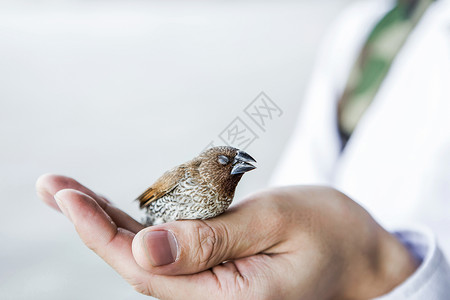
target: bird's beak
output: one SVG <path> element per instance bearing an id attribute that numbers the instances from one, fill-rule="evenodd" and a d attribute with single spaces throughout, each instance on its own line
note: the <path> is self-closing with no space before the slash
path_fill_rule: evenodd
<path id="1" fill-rule="evenodd" d="M 245 173 L 256 168 L 255 166 L 250 163 L 251 162 L 256 163 L 256 160 L 253 158 L 247 153 L 243 151 L 239 150 L 238 151 L 238 152 L 234 159 L 233 166 L 231 173 L 232 175 Z"/>

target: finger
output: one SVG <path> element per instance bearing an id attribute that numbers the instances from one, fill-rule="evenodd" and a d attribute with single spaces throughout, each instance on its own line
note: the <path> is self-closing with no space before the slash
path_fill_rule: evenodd
<path id="1" fill-rule="evenodd" d="M 43 201 L 50 206 L 58 210 L 60 210 L 58 206 L 55 202 L 54 195 L 59 191 L 63 189 L 74 189 L 80 191 L 85 194 L 90 196 L 98 202 L 104 202 L 104 200 L 91 190 L 82 185 L 75 180 L 69 177 L 59 175 L 51 174 L 44 174 L 39 177 L 36 183 L 36 189 L 38 194 Z"/>
<path id="2" fill-rule="evenodd" d="M 108 215 L 102 209 L 93 198 L 76 190 L 65 189 L 58 192 L 55 196 L 57 203 L 63 212 L 73 223 L 80 237 L 84 243 L 110 265 L 136 289 L 140 292 L 163 299 L 183 299 L 187 294 L 194 299 L 205 299 L 205 291 L 212 292 L 217 292 L 218 288 L 216 279 L 213 277 L 211 272 L 206 272 L 190 276 L 178 276 L 174 277 L 154 275 L 142 269 L 136 262 L 132 254 L 131 247 L 134 234 L 126 230 L 117 227 Z"/>
<path id="3" fill-rule="evenodd" d="M 143 271 L 135 262 L 130 250 L 131 244 L 134 234 L 131 232 L 117 226 L 110 217 L 99 205 L 93 198 L 77 190 L 69 189 L 64 189 L 59 191 L 55 195 L 55 199 L 62 212 L 71 220 L 83 242 L 120 273 L 125 276 L 139 273 Z M 122 255 L 114 255 L 120 253 Z"/>
<path id="4" fill-rule="evenodd" d="M 118 227 L 124 228 L 134 233 L 139 231 L 145 227 L 127 214 L 113 205 L 102 196 L 100 196 L 70 177 L 50 174 L 40 176 L 36 183 L 36 189 L 38 194 L 43 201 L 50 206 L 58 210 L 60 210 L 54 199 L 54 195 L 59 191 L 63 189 L 72 189 L 77 190 L 89 196 L 97 202 L 112 219 Z"/>
<path id="5" fill-rule="evenodd" d="M 215 218 L 207 220 L 192 220 L 178 221 L 156 226 L 149 227 L 139 232 L 133 240 L 133 254 L 138 264 L 143 268 L 157 274 L 172 275 L 192 274 L 208 269 L 225 261 L 244 257 L 259 253 L 275 253 L 282 250 L 281 246 L 275 249 L 285 237 L 284 218 L 274 208 L 273 201 L 265 201 L 247 201 L 224 214 Z"/>

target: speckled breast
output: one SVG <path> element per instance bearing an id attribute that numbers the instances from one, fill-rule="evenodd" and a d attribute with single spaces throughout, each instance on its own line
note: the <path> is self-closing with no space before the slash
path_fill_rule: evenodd
<path id="1" fill-rule="evenodd" d="M 147 217 L 145 223 L 148 225 L 155 225 L 182 219 L 207 219 L 218 215 L 224 212 L 232 202 L 232 198 L 223 198 L 218 196 L 218 194 L 208 182 L 198 182 L 194 181 L 192 176 L 187 172 L 185 177 L 178 184 L 174 189 L 159 199 L 150 203 L 147 209 Z"/>

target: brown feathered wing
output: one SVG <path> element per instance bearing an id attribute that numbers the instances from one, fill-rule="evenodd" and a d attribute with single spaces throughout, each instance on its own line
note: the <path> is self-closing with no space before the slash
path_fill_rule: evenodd
<path id="1" fill-rule="evenodd" d="M 140 202 L 140 208 L 147 207 L 150 203 L 159 199 L 165 195 L 173 190 L 178 184 L 180 180 L 184 177 L 187 166 L 181 165 L 165 173 L 151 186 L 143 193 L 136 199 Z"/>

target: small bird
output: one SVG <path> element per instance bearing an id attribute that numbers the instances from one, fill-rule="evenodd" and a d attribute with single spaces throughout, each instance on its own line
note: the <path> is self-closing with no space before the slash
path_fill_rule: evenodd
<path id="1" fill-rule="evenodd" d="M 145 225 L 150 226 L 182 219 L 206 219 L 214 217 L 224 212 L 232 202 L 237 185 L 244 173 L 257 168 L 250 163 L 256 163 L 255 159 L 245 152 L 229 146 L 220 146 L 205 150 L 197 157 L 166 172 L 151 186 L 137 198 L 140 204 L 140 208 L 147 209 Z"/>

